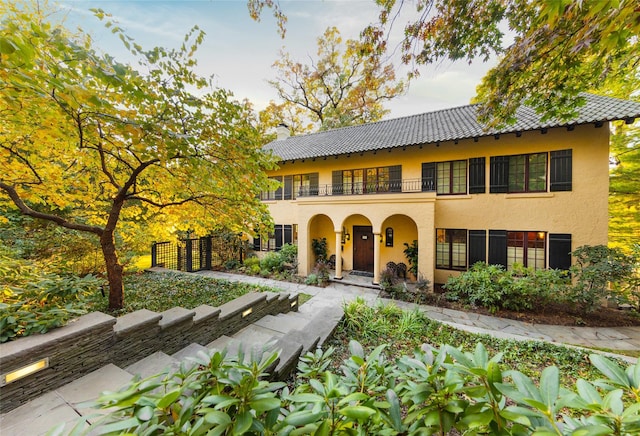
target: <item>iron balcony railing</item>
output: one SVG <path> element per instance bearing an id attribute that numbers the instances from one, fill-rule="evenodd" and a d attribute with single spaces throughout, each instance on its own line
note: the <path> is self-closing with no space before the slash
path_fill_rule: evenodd
<path id="1" fill-rule="evenodd" d="M 435 191 L 435 184 L 432 180 L 411 179 L 407 179 L 399 182 L 377 182 L 343 183 L 335 185 L 331 184 L 305 187 L 300 188 L 296 190 L 296 197 L 357 195 L 364 195 L 394 193 L 405 193 L 428 192 Z"/>

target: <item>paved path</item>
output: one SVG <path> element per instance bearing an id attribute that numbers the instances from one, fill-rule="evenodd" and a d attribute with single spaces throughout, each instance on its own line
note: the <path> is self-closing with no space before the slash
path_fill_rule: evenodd
<path id="1" fill-rule="evenodd" d="M 305 304 L 314 305 L 326 305 L 328 300 L 338 304 L 360 297 L 371 303 L 378 301 L 391 301 L 401 308 L 412 309 L 417 307 L 429 317 L 463 330 L 491 335 L 495 337 L 522 340 L 537 340 L 583 347 L 616 350 L 640 350 L 640 327 L 580 327 L 533 324 L 526 322 L 483 315 L 424 305 L 418 305 L 395 300 L 387 300 L 378 297 L 379 289 L 365 286 L 368 279 L 355 278 L 353 284 L 331 282 L 328 287 L 322 288 L 302 284 L 285 282 L 257 277 L 211 271 L 203 271 L 198 274 L 229 280 L 263 285 L 289 292 L 307 293 L 314 296 Z"/>

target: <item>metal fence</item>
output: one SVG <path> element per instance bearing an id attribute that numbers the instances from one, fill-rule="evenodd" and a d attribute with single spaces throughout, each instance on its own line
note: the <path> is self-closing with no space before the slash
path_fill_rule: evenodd
<path id="1" fill-rule="evenodd" d="M 239 236 L 225 234 L 196 238 L 182 239 L 176 242 L 157 242 L 152 244 L 151 252 L 152 260 L 152 267 L 160 267 L 182 271 L 191 272 L 221 268 L 227 262 L 232 260 L 243 261 L 244 251 L 243 242 Z"/>

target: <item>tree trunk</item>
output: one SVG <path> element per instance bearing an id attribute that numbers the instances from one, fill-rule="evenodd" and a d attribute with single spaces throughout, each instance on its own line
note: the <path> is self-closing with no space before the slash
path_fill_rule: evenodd
<path id="1" fill-rule="evenodd" d="M 124 300 L 123 271 L 123 267 L 118 262 L 113 231 L 105 231 L 101 236 L 100 241 L 106 268 L 109 285 L 109 311 L 118 310 L 123 308 Z"/>

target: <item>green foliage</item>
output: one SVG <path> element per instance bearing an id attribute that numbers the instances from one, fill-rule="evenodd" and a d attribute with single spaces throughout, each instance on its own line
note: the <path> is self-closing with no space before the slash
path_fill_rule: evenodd
<path id="1" fill-rule="evenodd" d="M 169 272 L 165 273 L 146 273 L 125 275 L 125 288 L 127 295 L 123 309 L 111 314 L 120 315 L 142 309 L 147 309 L 158 313 L 176 306 L 192 309 L 203 304 L 218 306 L 250 292 L 265 292 L 268 288 L 261 286 L 215 279 L 201 275 Z M 103 299 L 92 302 L 92 309 L 104 312 L 108 312 L 107 302 Z"/>
<path id="2" fill-rule="evenodd" d="M 1 295 L 0 306 L 0 342 L 5 342 L 22 336 L 26 336 L 37 333 L 45 333 L 52 329 L 66 324 L 68 320 L 88 312 L 89 300 L 97 295 L 104 281 L 93 276 L 89 275 L 81 277 L 70 275 L 60 275 L 41 271 L 25 261 L 12 259 L 0 256 L 0 291 Z"/>
<path id="3" fill-rule="evenodd" d="M 568 297 L 572 302 L 580 305 L 586 313 L 593 311 L 604 299 L 613 295 L 608 289 L 609 283 L 614 288 L 624 288 L 628 282 L 633 280 L 634 271 L 637 267 L 637 260 L 631 255 L 626 255 L 620 250 L 602 245 L 594 246 L 586 245 L 575 250 L 572 254 L 576 260 L 571 270 L 576 278 L 576 283 L 569 291 Z"/>
<path id="4" fill-rule="evenodd" d="M 315 257 L 316 262 L 326 262 L 328 258 L 328 254 L 327 241 L 324 237 L 320 239 L 312 239 L 312 250 Z"/>
<path id="5" fill-rule="evenodd" d="M 291 265 L 297 265 L 298 246 L 294 244 L 287 243 L 282 246 L 279 252 L 284 262 Z"/>
<path id="6" fill-rule="evenodd" d="M 265 381 L 266 370 L 274 364 L 278 357 L 277 352 L 243 362 L 243 357 L 231 358 L 220 352 L 215 352 L 209 355 L 200 352 L 191 364 L 184 364 L 174 374 L 153 376 L 146 379 L 133 381 L 117 392 L 104 394 L 92 406 L 113 409 L 107 415 L 92 422 L 90 427 L 82 432 L 83 422 L 73 431 L 79 434 L 124 434 L 171 434 L 190 435 L 213 434 L 263 434 L 274 429 L 279 420 L 281 401 L 276 394 L 276 390 L 283 388 L 285 383 Z M 63 424 L 57 431 L 63 431 Z"/>
<path id="7" fill-rule="evenodd" d="M 491 353 L 502 353 L 502 360 L 507 367 L 516 367 L 528 376 L 536 376 L 546 366 L 552 362 L 560 368 L 563 378 L 563 383 L 573 383 L 579 377 L 591 379 L 596 375 L 588 364 L 588 354 L 584 351 L 543 342 L 510 340 L 501 339 L 486 335 L 470 333 L 427 318 L 424 314 L 418 311 L 407 312 L 392 304 L 372 306 L 360 299 L 348 304 L 345 308 L 345 318 L 338 328 L 331 344 L 340 349 L 342 345 L 352 339 L 360 341 L 366 349 L 373 349 L 381 343 L 389 344 L 387 350 L 395 358 L 399 358 L 403 355 L 410 354 L 425 343 L 437 346 L 441 344 L 449 344 L 470 351 L 481 341 Z"/>
<path id="8" fill-rule="evenodd" d="M 251 434 L 255 435 L 338 434 L 470 434 L 553 435 L 604 434 L 619 435 L 637 433 L 640 423 L 640 363 L 624 368 L 601 355 L 590 355 L 590 362 L 602 375 L 595 382 L 579 379 L 572 387 L 561 384 L 559 369 L 554 366 L 546 367 L 535 380 L 518 371 L 501 369 L 501 353 L 491 356 L 483 344 L 478 343 L 470 353 L 446 344 L 437 349 L 428 346 L 394 362 L 387 358 L 383 344 L 366 353 L 360 342 L 350 341 L 348 355 L 343 361 L 338 374 L 329 370 L 329 363 L 333 350 L 308 354 L 302 359 L 299 369 L 301 376 L 292 391 L 282 383 L 268 382 L 266 370 L 279 358 L 277 352 L 253 356 L 246 364 L 242 355 L 235 360 L 219 352 L 201 353 L 189 367 L 184 365 L 175 373 L 133 381 L 117 392 L 103 395 L 92 405 L 110 410 L 106 416 L 92 421 L 84 434 Z M 81 433 L 84 421 L 78 424 L 76 433 Z"/>
<path id="9" fill-rule="evenodd" d="M 314 273 L 310 273 L 305 279 L 305 284 L 310 285 L 319 285 L 318 276 Z"/>
<path id="10" fill-rule="evenodd" d="M 279 252 L 268 252 L 260 261 L 260 265 L 261 269 L 267 271 L 271 273 L 276 272 L 281 272 L 284 268 L 284 260 Z"/>
<path id="11" fill-rule="evenodd" d="M 495 125 L 514 121 L 515 110 L 523 101 L 530 104 L 546 119 L 572 117 L 583 101 L 579 96 L 580 91 L 606 89 L 609 83 L 629 81 L 638 74 L 637 61 L 640 27 L 637 17 L 637 3 L 633 1 L 602 0 L 596 1 L 500 0 L 488 0 L 478 3 L 471 3 L 465 0 L 421 0 L 412 5 L 392 1 L 376 0 L 381 9 L 379 23 L 368 27 L 361 33 L 364 39 L 371 47 L 372 54 L 383 55 L 396 16 L 408 14 L 401 46 L 403 62 L 414 66 L 412 74 L 419 74 L 418 65 L 437 63 L 447 60 L 486 61 L 497 55 L 499 63 L 486 74 L 478 91 L 482 119 Z M 412 12 L 406 9 L 417 8 Z"/>
<path id="12" fill-rule="evenodd" d="M 3 3 L 0 31 L 0 70 L 2 126 L 0 153 L 0 202 L 25 215 L 51 222 L 63 228 L 89 234 L 99 242 L 109 284 L 111 309 L 120 309 L 123 303 L 122 259 L 117 255 L 120 248 L 138 244 L 142 238 L 167 236 L 168 231 L 190 229 L 198 233 L 222 227 L 237 231 L 247 228 L 262 229 L 270 223 L 267 207 L 257 196 L 269 186 L 266 171 L 274 167 L 275 158 L 262 151 L 262 131 L 256 127 L 257 119 L 250 102 L 236 100 L 230 91 L 214 87 L 210 78 L 199 76 L 195 54 L 203 42 L 204 33 L 195 26 L 177 49 L 153 48 L 146 50 L 134 41 L 103 11 L 95 10 L 93 14 L 117 35 L 134 60 L 134 66 L 120 62 L 93 45 L 95 40 L 81 30 L 70 31 L 60 22 L 61 14 L 38 2 Z"/>
<path id="13" fill-rule="evenodd" d="M 418 240 L 413 240 L 412 244 L 404 243 L 405 248 L 403 252 L 409 264 L 408 272 L 412 273 L 416 278 L 418 274 Z"/>
<path id="14" fill-rule="evenodd" d="M 464 304 L 484 307 L 495 313 L 498 309 L 505 309 L 517 311 L 534 310 L 544 311 L 550 304 L 564 301 L 569 284 L 565 273 L 558 270 L 536 270 L 517 265 L 507 272 L 501 265 L 488 265 L 482 262 L 477 262 L 472 268 L 456 277 L 450 277 L 445 286 L 447 292 L 446 298 L 451 301 L 458 301 Z"/>

